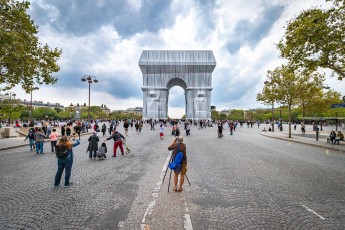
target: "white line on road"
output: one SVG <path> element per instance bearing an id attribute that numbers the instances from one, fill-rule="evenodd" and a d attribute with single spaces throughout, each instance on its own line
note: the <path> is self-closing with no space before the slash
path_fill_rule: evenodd
<path id="1" fill-rule="evenodd" d="M 313 210 L 304 205 L 301 206 L 304 207 L 307 211 L 311 212 L 319 217 L 320 219 L 325 220 L 325 218 L 320 215 Z"/>
<path id="2" fill-rule="evenodd" d="M 158 197 L 158 193 L 161 187 L 165 173 L 165 172 L 167 168 L 171 157 L 171 153 L 169 152 L 167 159 L 163 167 L 162 172 L 160 176 L 160 180 L 158 181 L 154 190 L 152 194 L 152 198 L 153 198 L 151 202 L 149 202 L 148 206 L 145 212 L 144 216 L 142 220 L 141 229 L 144 229 L 147 225 L 145 224 L 147 216 L 149 216 L 152 214 L 154 206 L 155 206 L 157 197 Z"/>
<path id="3" fill-rule="evenodd" d="M 192 223 L 190 217 L 190 215 L 188 214 L 184 214 L 184 229 L 187 230 L 193 230 Z"/>

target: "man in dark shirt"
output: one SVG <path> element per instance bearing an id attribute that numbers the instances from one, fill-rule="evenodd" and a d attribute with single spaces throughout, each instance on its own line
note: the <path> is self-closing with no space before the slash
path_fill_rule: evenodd
<path id="1" fill-rule="evenodd" d="M 108 140 L 113 139 L 114 141 L 114 155 L 111 157 L 116 157 L 116 151 L 118 146 L 119 146 L 121 151 L 122 155 L 124 155 L 123 145 L 122 140 L 125 140 L 125 137 L 120 133 L 115 130 L 117 129 L 114 129 L 112 135 L 105 140 Z"/>

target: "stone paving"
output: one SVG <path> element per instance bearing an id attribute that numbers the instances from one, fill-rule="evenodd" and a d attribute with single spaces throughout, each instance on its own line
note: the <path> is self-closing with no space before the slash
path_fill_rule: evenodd
<path id="1" fill-rule="evenodd" d="M 69 188 L 60 187 L 53 190 L 52 184 L 56 169 L 56 157 L 48 151 L 42 155 L 37 155 L 26 146 L 0 151 L 0 229 L 165 229 L 343 229 L 345 225 L 345 193 L 345 170 L 343 166 L 345 162 L 344 152 L 284 140 L 269 138 L 260 134 L 263 126 L 250 128 L 244 127 L 237 129 L 232 137 L 226 129 L 223 139 L 218 139 L 216 127 L 199 130 L 193 126 L 190 137 L 185 137 L 188 154 L 188 176 L 191 186 L 186 182 L 182 193 L 167 192 L 170 170 L 162 184 L 162 179 L 169 156 L 167 147 L 171 140 L 170 127 L 165 128 L 165 140 L 159 140 L 158 130 L 152 131 L 145 125 L 142 134 L 136 134 L 135 129 L 130 130 L 127 142 L 132 150 L 130 154 L 122 156 L 118 153 L 116 158 L 111 157 L 112 141 L 107 142 L 109 152 L 105 161 L 89 160 L 85 152 L 87 145 L 87 136 L 81 137 L 81 145 L 74 149 L 75 155 L 71 180 L 75 183 Z M 286 138 L 283 131 L 280 138 Z M 339 149 L 345 145 L 340 143 Z"/>

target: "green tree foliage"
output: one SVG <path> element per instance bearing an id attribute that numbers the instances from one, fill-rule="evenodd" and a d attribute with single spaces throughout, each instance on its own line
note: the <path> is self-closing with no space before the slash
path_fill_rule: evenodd
<path id="1" fill-rule="evenodd" d="M 321 9 L 315 8 L 306 10 L 302 12 L 295 18 L 289 21 L 287 25 L 284 37 L 280 41 L 277 46 L 282 57 L 287 59 L 297 68 L 302 68 L 308 72 L 317 70 L 318 67 L 330 69 L 338 75 L 338 79 L 341 80 L 345 77 L 345 21 L 345 0 L 327 0 L 333 2 L 331 9 Z"/>
<path id="2" fill-rule="evenodd" d="M 17 85 L 21 85 L 24 90 L 29 94 L 31 87 L 35 82 L 39 84 L 54 84 L 58 79 L 51 74 L 60 70 L 57 61 L 61 54 L 61 50 L 55 48 L 51 50 L 47 44 L 44 45 L 40 44 L 36 35 L 38 32 L 38 28 L 30 18 L 30 17 L 26 12 L 30 5 L 29 1 L 0 0 L 0 86 L 1 86 L 0 90 L 7 90 L 12 88 Z"/>
<path id="3" fill-rule="evenodd" d="M 286 106 L 288 110 L 289 132 L 289 137 L 291 137 L 291 111 L 292 107 L 297 105 L 299 99 L 299 95 L 302 93 L 306 83 L 310 82 L 310 75 L 304 75 L 303 72 L 300 72 L 290 66 L 284 65 L 276 68 L 272 71 L 268 71 L 267 76 L 267 80 L 262 93 L 257 95 L 257 100 L 266 103 L 273 100 L 277 103 L 283 106 Z M 303 83 L 305 84 L 298 84 Z"/>

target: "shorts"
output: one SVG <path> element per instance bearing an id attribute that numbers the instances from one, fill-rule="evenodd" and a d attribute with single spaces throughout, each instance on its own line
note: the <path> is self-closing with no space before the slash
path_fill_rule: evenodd
<path id="1" fill-rule="evenodd" d="M 181 175 L 185 175 L 187 171 L 187 164 L 182 164 L 182 168 L 180 172 L 178 172 L 174 171 L 175 174 L 178 175 L 181 173 Z"/>
<path id="2" fill-rule="evenodd" d="M 163 137 L 164 135 L 164 133 L 160 133 L 160 137 Z"/>

